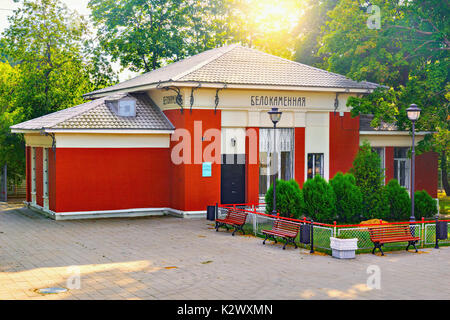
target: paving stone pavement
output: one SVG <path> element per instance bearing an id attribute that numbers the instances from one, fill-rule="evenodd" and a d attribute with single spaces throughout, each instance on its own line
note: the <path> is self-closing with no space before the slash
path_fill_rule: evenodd
<path id="1" fill-rule="evenodd" d="M 281 250 L 281 245 L 268 242 L 264 247 L 261 239 L 250 236 L 233 235 L 225 231 L 215 232 L 211 222 L 201 219 L 183 219 L 171 217 L 156 217 L 61 221 L 53 221 L 25 208 L 20 203 L 12 204 L 0 203 L 0 299 L 234 299 L 450 299 L 450 247 L 420 250 L 420 254 L 402 251 L 387 253 L 384 257 L 368 254 L 359 254 L 354 260 L 341 260 L 318 254 L 311 255 L 307 250 L 290 248 Z M 369 265 L 380 270 L 380 289 L 370 289 L 367 285 Z M 43 295 L 38 293 L 36 289 L 55 286 L 72 287 L 65 293 Z"/>

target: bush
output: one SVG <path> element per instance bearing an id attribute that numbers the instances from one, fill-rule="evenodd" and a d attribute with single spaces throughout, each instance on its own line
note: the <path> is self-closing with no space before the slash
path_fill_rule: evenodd
<path id="1" fill-rule="evenodd" d="M 395 220 L 398 221 L 408 221 L 411 214 L 411 200 L 407 191 L 403 186 L 402 188 L 396 179 L 391 179 L 388 183 L 384 188 L 384 194 L 387 199 L 389 206 L 389 211 L 387 215 L 381 218 L 389 221 Z"/>
<path id="2" fill-rule="evenodd" d="M 303 195 L 301 190 L 297 182 L 293 179 L 288 181 L 282 180 L 277 180 L 276 191 L 277 201 L 276 205 L 277 209 L 281 216 L 293 218 L 299 218 L 303 213 L 303 209 L 304 205 L 303 200 Z M 271 185 L 265 196 L 266 210 L 267 214 L 271 214 L 273 209 L 273 185 Z"/>
<path id="3" fill-rule="evenodd" d="M 348 173 L 344 175 L 342 172 L 338 172 L 334 177 L 334 178 L 330 180 L 330 184 L 335 194 L 336 198 L 337 221 L 342 222 L 347 222 L 352 223 L 360 221 L 360 217 L 362 213 L 362 194 L 360 190 L 355 183 L 355 179 L 353 175 Z"/>
<path id="4" fill-rule="evenodd" d="M 430 218 L 436 215 L 437 213 L 437 205 L 436 200 L 431 197 L 425 190 L 421 190 L 423 191 L 416 191 L 414 194 L 414 204 L 415 212 L 414 214 L 417 221 L 423 217 L 426 218 Z"/>
<path id="5" fill-rule="evenodd" d="M 355 177 L 356 184 L 360 189 L 363 199 L 363 215 L 369 219 L 386 217 L 389 213 L 389 205 L 383 191 L 383 183 L 384 175 L 381 166 L 381 160 L 377 153 L 372 150 L 370 145 L 368 142 L 364 142 L 360 148 L 353 162 L 353 167 L 349 170 Z"/>
<path id="6" fill-rule="evenodd" d="M 387 217 L 389 214 L 389 205 L 388 200 L 383 189 L 378 190 L 365 196 L 365 198 L 363 194 L 363 215 L 365 219 L 383 219 L 383 217 Z"/>
<path id="7" fill-rule="evenodd" d="M 305 212 L 308 216 L 316 221 L 326 223 L 332 223 L 336 218 L 336 198 L 332 187 L 320 175 L 316 175 L 313 179 L 308 179 L 305 183 L 303 189 L 303 194 L 305 206 Z"/>

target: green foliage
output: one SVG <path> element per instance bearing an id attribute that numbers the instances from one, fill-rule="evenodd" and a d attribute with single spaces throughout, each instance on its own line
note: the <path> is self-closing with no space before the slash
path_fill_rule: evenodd
<path id="1" fill-rule="evenodd" d="M 296 181 L 292 179 L 288 181 L 282 180 L 277 180 L 276 190 L 277 206 L 276 204 L 277 210 L 281 216 L 285 217 L 294 218 L 298 218 L 302 216 L 304 205 L 303 194 L 301 189 Z M 265 196 L 266 210 L 267 213 L 271 214 L 273 209 L 273 185 L 271 185 L 267 192 Z"/>
<path id="2" fill-rule="evenodd" d="M 356 185 L 356 181 L 353 175 L 348 173 L 344 175 L 342 172 L 338 172 L 329 182 L 335 194 L 336 198 L 337 220 L 339 222 L 355 223 L 360 221 L 360 218 L 362 214 L 362 194 L 360 190 Z"/>
<path id="3" fill-rule="evenodd" d="M 332 187 L 320 175 L 316 175 L 313 179 L 309 179 L 305 182 L 302 190 L 304 199 L 306 215 L 316 221 L 324 223 L 332 223 L 336 218 L 336 197 Z"/>
<path id="4" fill-rule="evenodd" d="M 24 177 L 25 157 L 23 136 L 11 133 L 9 128 L 11 125 L 79 104 L 84 102 L 81 95 L 89 91 L 114 82 L 110 67 L 100 67 L 105 65 L 105 61 L 101 59 L 101 55 L 93 46 L 93 42 L 86 38 L 89 34 L 86 21 L 75 13 L 71 11 L 61 2 L 57 0 L 25 0 L 20 8 L 15 10 L 12 15 L 8 17 L 9 25 L 4 31 L 0 40 L 0 57 L 4 60 L 0 64 L 0 166 L 7 162 L 8 168 L 8 178 Z"/>
<path id="5" fill-rule="evenodd" d="M 402 188 L 396 179 L 391 179 L 388 183 L 384 188 L 384 193 L 387 200 L 389 204 L 389 211 L 387 216 L 381 217 L 383 220 L 390 221 L 408 221 L 411 214 L 411 200 L 407 191 L 403 186 Z"/>
<path id="6" fill-rule="evenodd" d="M 172 0 L 150 0 L 146 1 L 138 0 L 117 1 L 113 0 L 90 0 L 88 5 L 92 12 L 92 18 L 98 30 L 98 38 L 103 49 L 112 57 L 113 61 L 119 61 L 123 67 L 127 67 L 134 71 L 150 71 L 160 67 L 164 64 L 179 60 L 189 55 L 195 54 L 222 44 L 226 42 L 228 34 L 227 13 L 227 1 L 209 0 L 204 1 Z"/>
<path id="7" fill-rule="evenodd" d="M 321 29 L 325 27 L 326 23 L 330 19 L 327 13 L 335 7 L 338 1 L 332 0 L 319 1 L 315 0 L 304 0 L 304 13 L 298 24 L 297 29 L 299 35 L 296 43 L 295 58 L 296 61 L 309 65 L 314 65 L 320 67 L 323 61 L 324 57 L 318 54 L 321 45 L 319 41 L 321 33 Z"/>
<path id="8" fill-rule="evenodd" d="M 416 191 L 414 194 L 414 215 L 417 221 L 423 217 L 426 218 L 430 218 L 435 216 L 437 213 L 437 205 L 436 200 L 431 197 L 425 190 L 421 190 L 423 191 Z"/>
<path id="9" fill-rule="evenodd" d="M 368 1 L 340 0 L 331 4 L 326 1 L 315 1 L 310 10 L 320 21 L 312 23 L 299 38 L 298 48 L 309 50 L 314 56 L 308 60 L 315 62 L 315 66 L 345 75 L 355 80 L 364 80 L 371 81 L 387 86 L 377 90 L 372 94 L 359 97 L 350 97 L 346 105 L 352 107 L 353 116 L 361 114 L 374 114 L 372 123 L 375 127 L 381 121 L 397 124 L 399 130 L 411 130 L 411 122 L 407 119 L 405 110 L 412 103 L 417 104 L 423 111 L 416 125 L 416 130 L 432 132 L 419 144 L 418 153 L 432 150 L 441 154 L 440 163 L 443 186 L 450 195 L 450 185 L 448 181 L 448 162 L 450 146 L 449 79 L 450 62 L 448 53 L 449 41 L 448 7 L 438 0 L 427 0 L 395 1 L 373 0 L 369 4 L 379 6 L 380 28 L 368 28 L 367 21 L 374 14 L 367 11 Z M 297 55 L 299 60 L 307 61 L 300 49 Z M 324 16 L 323 10 L 327 11 L 327 18 L 319 19 Z"/>
<path id="10" fill-rule="evenodd" d="M 377 153 L 373 151 L 370 145 L 366 140 L 360 147 L 358 152 L 353 162 L 353 165 L 350 171 L 354 176 L 356 185 L 360 187 L 362 192 L 367 194 L 372 191 L 376 191 L 381 189 L 382 183 L 384 176 L 381 166 L 381 160 Z"/>
<path id="11" fill-rule="evenodd" d="M 353 167 L 349 170 L 354 176 L 356 185 L 358 186 L 362 194 L 363 202 L 363 216 L 368 219 L 385 217 L 388 214 L 389 208 L 387 200 L 383 193 L 382 182 L 383 182 L 384 176 L 381 166 L 381 160 L 377 153 L 372 150 L 370 144 L 365 141 L 359 150 L 353 162 Z"/>

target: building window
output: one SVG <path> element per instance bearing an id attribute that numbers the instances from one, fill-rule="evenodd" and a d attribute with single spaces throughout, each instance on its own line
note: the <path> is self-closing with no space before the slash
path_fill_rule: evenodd
<path id="1" fill-rule="evenodd" d="M 310 179 L 314 178 L 317 175 L 324 177 L 324 154 L 322 153 L 309 153 L 307 157 L 307 178 Z"/>
<path id="2" fill-rule="evenodd" d="M 382 174 L 384 175 L 385 163 L 385 148 L 383 147 L 375 147 L 371 149 L 377 153 L 380 158 L 380 166 Z"/>
<path id="3" fill-rule="evenodd" d="M 409 190 L 410 186 L 410 160 L 408 157 L 408 153 L 409 147 L 394 147 L 394 179 L 398 180 L 399 184 Z"/>
<path id="4" fill-rule="evenodd" d="M 260 196 L 265 195 L 271 184 L 273 184 L 275 178 L 278 179 L 288 180 L 293 179 L 293 167 L 294 145 L 294 130 L 287 128 L 267 129 L 269 128 L 260 128 L 259 151 L 260 160 L 259 191 Z M 274 131 L 276 131 L 276 154 L 274 151 Z"/>

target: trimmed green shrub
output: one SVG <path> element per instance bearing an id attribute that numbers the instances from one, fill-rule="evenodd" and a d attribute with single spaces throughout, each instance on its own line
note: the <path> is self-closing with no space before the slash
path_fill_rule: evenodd
<path id="1" fill-rule="evenodd" d="M 387 215 L 381 218 L 388 221 L 408 221 L 411 214 L 411 200 L 408 193 L 406 189 L 400 185 L 396 179 L 391 179 L 388 183 L 384 188 L 384 194 L 387 199 L 389 206 L 389 211 Z"/>
<path id="2" fill-rule="evenodd" d="M 425 190 L 420 190 L 422 191 L 416 191 L 414 194 L 414 208 L 415 213 L 414 214 L 417 221 L 423 217 L 426 218 L 430 218 L 436 215 L 438 211 L 437 210 L 437 205 L 436 200 L 431 197 Z"/>
<path id="3" fill-rule="evenodd" d="M 353 175 L 349 173 L 343 174 L 342 172 L 338 172 L 329 182 L 335 194 L 336 198 L 337 221 L 351 223 L 355 223 L 360 221 L 360 217 L 362 213 L 362 194 L 360 190 L 355 183 L 355 179 Z"/>
<path id="4" fill-rule="evenodd" d="M 319 175 L 317 175 L 312 179 L 308 179 L 303 186 L 303 194 L 305 206 L 305 214 L 315 221 L 325 223 L 332 223 L 336 218 L 336 198 L 332 187 L 328 184 L 326 180 Z"/>
<path id="5" fill-rule="evenodd" d="M 365 195 L 365 197 L 363 193 L 363 219 L 381 219 L 389 215 L 389 203 L 384 191 L 384 189 L 381 189 L 374 192 Z"/>
<path id="6" fill-rule="evenodd" d="M 355 176 L 356 184 L 360 189 L 363 199 L 363 216 L 368 219 L 379 218 L 379 219 L 389 214 L 389 205 L 387 199 L 384 195 L 383 186 L 384 173 L 381 167 L 381 160 L 377 153 L 372 150 L 370 145 L 366 140 L 359 150 L 353 162 L 353 166 L 349 171 Z"/>
<path id="7" fill-rule="evenodd" d="M 303 195 L 301 190 L 297 182 L 293 179 L 288 181 L 282 180 L 277 180 L 276 190 L 277 202 L 277 210 L 281 216 L 293 218 L 299 218 L 303 214 L 303 210 L 304 205 L 303 200 Z M 267 213 L 271 214 L 273 209 L 273 185 L 271 185 L 265 196 L 266 210 Z"/>

